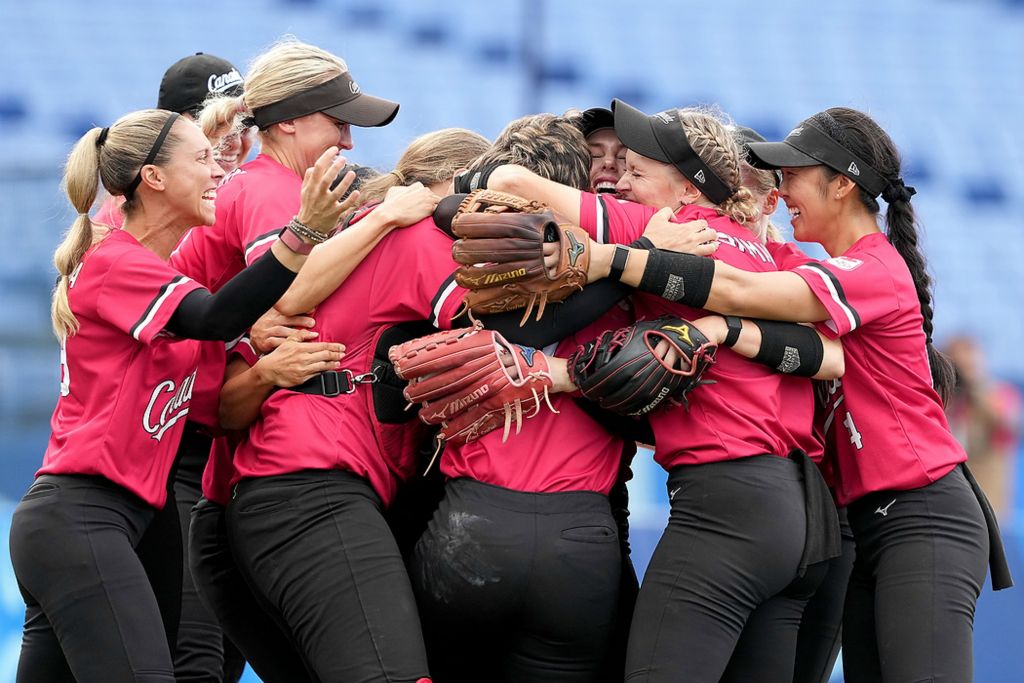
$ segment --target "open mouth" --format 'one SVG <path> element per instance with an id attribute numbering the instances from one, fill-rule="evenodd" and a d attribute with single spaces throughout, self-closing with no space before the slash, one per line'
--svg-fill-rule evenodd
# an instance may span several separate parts
<path id="1" fill-rule="evenodd" d="M 594 186 L 597 193 L 616 193 L 616 183 L 609 181 L 600 181 Z"/>
<path id="2" fill-rule="evenodd" d="M 800 217 L 801 211 L 797 208 L 789 208 L 788 210 L 790 217 L 791 221 L 796 219 Z"/>
<path id="3" fill-rule="evenodd" d="M 212 203 L 215 202 L 217 191 L 216 193 L 216 189 L 210 189 L 204 192 L 201 198 L 203 201 Z"/>

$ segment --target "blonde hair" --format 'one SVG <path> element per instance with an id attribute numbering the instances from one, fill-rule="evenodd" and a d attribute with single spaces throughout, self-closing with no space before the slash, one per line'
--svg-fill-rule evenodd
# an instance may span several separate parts
<path id="1" fill-rule="evenodd" d="M 742 185 L 750 190 L 755 202 L 756 214 L 753 220 L 748 226 L 758 237 L 762 242 L 767 240 L 779 242 L 783 241 L 781 234 L 771 221 L 769 216 L 762 213 L 763 203 L 768 194 L 776 189 L 776 179 L 772 171 L 756 168 L 744 160 L 741 164 L 741 171 Z"/>
<path id="2" fill-rule="evenodd" d="M 736 188 L 734 194 L 716 206 L 719 212 L 738 223 L 749 227 L 758 214 L 755 200 L 750 190 L 743 186 L 741 172 L 743 157 L 735 140 L 726 127 L 727 122 L 721 112 L 700 108 L 686 108 L 675 110 L 686 137 L 692 149 L 710 169 L 730 188 Z"/>
<path id="3" fill-rule="evenodd" d="M 208 100 L 200 115 L 200 124 L 204 131 L 215 131 L 229 124 L 237 116 L 280 101 L 329 81 L 348 71 L 348 66 L 343 59 L 325 50 L 300 41 L 292 36 L 286 36 L 259 55 L 250 64 L 245 79 L 244 93 L 235 97 L 214 97 Z"/>
<path id="4" fill-rule="evenodd" d="M 573 117 L 558 116 L 548 113 L 525 116 L 510 122 L 500 134 L 490 149 L 473 163 L 474 167 L 499 163 L 520 165 L 547 179 L 584 191 L 590 187 L 590 153 L 589 148 Z"/>
<path id="5" fill-rule="evenodd" d="M 98 144 L 103 129 L 97 127 L 86 132 L 75 145 L 66 162 L 62 186 L 78 215 L 54 253 L 53 260 L 59 276 L 52 298 L 51 315 L 54 332 L 60 340 L 77 332 L 79 324 L 70 309 L 68 294 L 70 276 L 80 264 L 86 252 L 104 231 L 94 226 L 88 214 L 98 195 L 100 182 L 111 196 L 122 196 L 132 183 L 171 113 L 154 109 L 134 112 L 123 116 L 109 128 L 103 144 Z M 166 164 L 181 138 L 174 131 L 179 127 L 176 121 L 152 163 L 156 165 Z M 127 216 L 136 210 L 139 199 L 136 195 L 125 200 L 122 208 Z"/>
<path id="6" fill-rule="evenodd" d="M 459 169 L 468 167 L 474 160 L 490 147 L 490 142 L 478 133 L 462 128 L 448 128 L 422 135 L 411 142 L 397 162 L 394 170 L 364 183 L 360 189 L 360 204 L 380 202 L 391 187 L 419 182 L 428 186 L 451 179 Z"/>

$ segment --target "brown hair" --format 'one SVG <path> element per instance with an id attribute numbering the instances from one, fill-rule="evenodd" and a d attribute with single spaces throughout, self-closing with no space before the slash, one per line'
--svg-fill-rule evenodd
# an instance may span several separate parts
<path id="1" fill-rule="evenodd" d="M 473 163 L 473 168 L 488 164 L 515 164 L 520 165 L 547 179 L 582 190 L 589 189 L 590 152 L 585 139 L 573 119 L 548 113 L 543 113 L 521 117 L 508 124 L 489 149 Z"/>

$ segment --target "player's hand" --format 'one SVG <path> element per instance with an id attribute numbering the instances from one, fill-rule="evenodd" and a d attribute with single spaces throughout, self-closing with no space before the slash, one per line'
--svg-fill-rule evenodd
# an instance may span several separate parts
<path id="1" fill-rule="evenodd" d="M 346 164 L 346 159 L 338 154 L 338 147 L 329 147 L 317 160 L 313 166 L 306 170 L 301 187 L 301 206 L 297 217 L 299 221 L 313 230 L 327 235 L 334 230 L 345 212 L 357 205 L 359 195 L 358 191 L 352 192 L 344 201 L 340 201 L 356 177 L 353 171 L 345 175 L 339 183 L 335 184 L 340 171 Z"/>
<path id="2" fill-rule="evenodd" d="M 286 339 L 295 335 L 298 341 L 307 342 L 318 337 L 318 333 L 310 329 L 315 325 L 315 320 L 311 317 L 303 315 L 295 316 L 285 316 L 273 308 L 257 320 L 250 332 L 250 336 L 254 349 L 261 354 L 266 354 L 281 346 Z"/>
<path id="3" fill-rule="evenodd" d="M 340 368 L 340 361 L 344 356 L 345 346 L 339 343 L 325 342 L 302 342 L 298 334 L 287 339 L 271 353 L 260 358 L 254 368 L 264 383 L 280 387 L 291 387 L 301 384 L 319 373 Z"/>
<path id="4" fill-rule="evenodd" d="M 432 214 L 441 198 L 420 182 L 405 186 L 396 186 L 389 189 L 382 204 L 376 210 L 385 212 L 386 223 L 392 227 L 403 227 L 414 224 Z"/>
<path id="5" fill-rule="evenodd" d="M 660 210 L 651 218 L 646 227 L 643 236 L 651 240 L 657 248 L 703 256 L 708 256 L 718 249 L 717 232 L 709 226 L 705 220 L 697 220 L 684 223 L 673 222 L 674 214 L 672 210 L 666 207 Z"/>

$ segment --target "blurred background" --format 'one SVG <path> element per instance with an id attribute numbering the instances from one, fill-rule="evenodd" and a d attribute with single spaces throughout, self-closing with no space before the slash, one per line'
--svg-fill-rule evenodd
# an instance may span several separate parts
<path id="1" fill-rule="evenodd" d="M 89 127 L 108 125 L 126 111 L 154 106 L 162 73 L 173 62 L 198 50 L 224 57 L 245 73 L 249 59 L 286 33 L 344 56 L 363 91 L 402 102 L 397 120 L 385 129 L 355 129 L 351 161 L 387 170 L 414 136 L 442 127 L 463 126 L 492 138 L 510 119 L 529 113 L 606 105 L 616 96 L 651 113 L 673 106 L 715 103 L 737 121 L 779 140 L 799 121 L 828 106 L 848 105 L 871 113 L 901 146 L 907 183 L 916 186 L 925 252 L 936 280 L 935 340 L 952 354 L 961 372 L 957 397 L 950 407 L 951 423 L 1000 513 L 1013 567 L 1023 578 L 1024 468 L 1017 467 L 1024 358 L 1024 0 L 791 0 L 642 1 L 513 0 L 460 5 L 400 0 L 245 0 L 150 2 L 114 0 L 0 0 L 0 416 L 0 535 L 5 539 L 11 511 L 41 460 L 58 391 L 58 348 L 49 328 L 49 296 L 55 274 L 49 258 L 73 214 L 59 186 L 62 163 L 73 142 Z M 994 594 L 987 589 L 979 602 L 975 644 L 976 680 L 985 683 L 1024 681 L 1024 589 Z M 641 453 L 632 485 L 634 558 L 641 572 L 668 516 L 663 472 Z M 14 681 L 23 609 L 3 541 L 0 566 L 0 682 Z M 782 210 L 776 221 L 785 234 L 789 222 Z"/>

